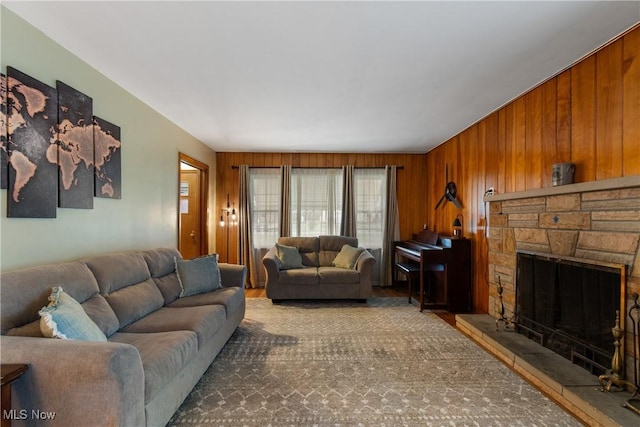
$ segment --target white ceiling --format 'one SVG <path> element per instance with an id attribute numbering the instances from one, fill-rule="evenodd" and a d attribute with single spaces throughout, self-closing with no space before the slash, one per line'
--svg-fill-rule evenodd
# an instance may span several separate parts
<path id="1" fill-rule="evenodd" d="M 216 151 L 287 152 L 336 152 L 425 153 L 615 37 L 640 21 L 640 1 L 484 1 L 408 2 L 359 1 L 291 2 L 134 1 L 29 2 L 2 0 L 3 4 L 80 58 Z"/>

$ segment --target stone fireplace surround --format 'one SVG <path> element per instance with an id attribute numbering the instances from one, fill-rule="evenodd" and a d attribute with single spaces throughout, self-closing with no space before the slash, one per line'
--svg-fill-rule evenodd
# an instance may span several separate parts
<path id="1" fill-rule="evenodd" d="M 495 354 L 516 369 L 517 351 L 514 356 L 509 348 L 496 349 L 504 346 L 508 347 L 512 337 L 506 337 L 501 344 L 500 332 L 494 335 L 495 328 L 493 320 L 500 317 L 500 304 L 498 292 L 498 281 L 503 287 L 503 301 L 507 318 L 513 315 L 516 292 L 516 250 L 522 250 L 627 265 L 626 306 L 625 317 L 631 304 L 631 294 L 640 292 L 640 176 L 627 177 L 488 196 L 483 200 L 489 205 L 488 238 L 488 257 L 489 313 L 492 319 L 488 324 L 486 318 L 472 327 L 465 316 L 459 318 L 458 325 L 462 320 L 464 330 Z M 627 378 L 633 382 L 633 368 L 634 364 L 631 332 L 627 326 L 625 344 L 625 367 Z M 572 400 L 567 406 L 576 413 L 590 412 L 587 403 L 581 408 L 578 400 Z M 541 385 L 553 383 L 553 379 L 529 379 Z M 551 395 L 562 403 L 563 385 L 557 395 Z M 521 372 L 524 376 L 536 375 L 529 372 Z M 627 317 L 625 325 L 632 325 Z M 539 372 L 535 366 L 530 370 Z"/>
<path id="2" fill-rule="evenodd" d="M 512 315 L 515 304 L 516 286 L 515 281 L 516 249 L 627 265 L 626 308 L 630 307 L 632 293 L 640 293 L 640 176 L 622 178 L 567 185 L 486 197 L 485 201 L 489 203 L 489 229 L 488 248 L 489 314 L 497 319 L 500 308 L 497 287 L 499 278 L 504 289 L 503 298 L 506 315 Z M 632 373 L 632 357 L 631 332 L 627 330 L 625 344 L 627 373 Z M 627 318 L 626 325 L 631 324 Z"/>

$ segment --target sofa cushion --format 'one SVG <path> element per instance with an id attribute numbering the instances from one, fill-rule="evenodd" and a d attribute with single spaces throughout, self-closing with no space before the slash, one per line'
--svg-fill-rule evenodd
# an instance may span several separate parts
<path id="1" fill-rule="evenodd" d="M 354 269 L 360 256 L 364 252 L 364 248 L 356 248 L 347 244 L 345 244 L 337 255 L 333 262 L 333 266 L 341 268 Z"/>
<path id="2" fill-rule="evenodd" d="M 105 296 L 132 285 L 143 282 L 151 277 L 149 269 L 145 260 L 141 253 L 117 253 L 87 258 L 83 260 L 87 265 L 94 275 L 100 289 L 100 293 Z"/>
<path id="3" fill-rule="evenodd" d="M 360 282 L 360 273 L 356 270 L 335 267 L 318 267 L 318 284 L 356 284 Z"/>
<path id="4" fill-rule="evenodd" d="M 161 277 L 175 272 L 175 257 L 182 259 L 182 256 L 178 250 L 173 248 L 160 248 L 151 250 L 143 251 L 142 255 L 150 271 L 151 277 Z"/>
<path id="5" fill-rule="evenodd" d="M 162 248 L 141 252 L 149 268 L 151 276 L 163 295 L 165 306 L 179 298 L 181 289 L 175 269 L 175 259 L 183 257 L 177 249 L 169 248 Z"/>
<path id="6" fill-rule="evenodd" d="M 107 341 L 106 337 L 100 328 L 91 320 L 82 307 L 80 303 L 63 291 L 62 287 L 57 286 L 52 288 L 49 298 L 49 304 L 41 309 L 39 312 L 41 319 L 40 325 L 42 333 L 45 337 L 86 341 Z"/>
<path id="7" fill-rule="evenodd" d="M 87 314 L 103 332 L 107 338 L 119 330 L 120 326 L 119 320 L 111 307 L 103 296 L 98 293 L 86 301 L 82 303 L 82 307 Z"/>
<path id="8" fill-rule="evenodd" d="M 149 268 L 142 253 L 116 253 L 107 255 L 93 257 L 83 260 L 95 276 L 101 293 L 115 312 L 121 328 L 133 322 L 158 309 L 164 305 L 164 299 L 160 291 L 151 278 Z"/>
<path id="9" fill-rule="evenodd" d="M 214 254 L 188 260 L 177 258 L 175 259 L 176 271 L 181 288 L 181 297 L 194 295 L 215 290 L 221 288 L 220 277 L 220 273 L 217 260 L 217 254 Z"/>
<path id="10" fill-rule="evenodd" d="M 38 311 L 44 306 L 48 304 L 48 297 L 53 286 L 63 286 L 66 292 L 76 300 L 81 303 L 99 293 L 99 288 L 94 276 L 87 266 L 81 262 L 72 262 L 59 264 L 34 267 L 8 272 L 3 272 L 0 276 L 0 281 L 2 285 L 2 296 L 0 300 L 0 326 L 2 334 L 8 334 L 11 329 L 18 328 L 36 322 L 39 326 L 39 316 Z M 14 335 L 20 335 L 19 331 L 14 331 Z M 35 330 L 32 326 L 29 330 Z"/>
<path id="11" fill-rule="evenodd" d="M 159 290 L 150 277 L 145 281 L 119 290 L 109 295 L 105 296 L 105 298 L 115 313 L 119 321 L 119 327 L 120 329 L 156 310 L 163 306 L 164 300 Z"/>
<path id="12" fill-rule="evenodd" d="M 183 307 L 175 308 L 164 307 L 125 327 L 120 331 L 130 333 L 145 333 L 166 332 L 182 330 L 192 331 L 197 334 L 199 347 L 202 346 L 211 339 L 222 326 L 226 320 L 226 315 L 224 307 L 220 305 L 211 305 L 209 306 Z"/>
<path id="13" fill-rule="evenodd" d="M 219 289 L 215 291 L 187 297 L 179 298 L 167 307 L 188 307 L 206 305 L 220 305 L 224 306 L 227 318 L 233 315 L 234 312 L 245 303 L 245 297 L 244 288 L 233 286 Z"/>
<path id="14" fill-rule="evenodd" d="M 288 246 L 293 246 L 298 248 L 304 266 L 311 266 L 318 267 L 318 261 L 319 241 L 318 237 L 279 237 L 277 243 Z"/>
<path id="15" fill-rule="evenodd" d="M 318 283 L 318 277 L 317 273 L 318 269 L 315 267 L 306 267 L 302 269 L 283 270 L 279 272 L 279 282 L 282 284 L 289 284 L 312 285 Z"/>
<path id="16" fill-rule="evenodd" d="M 301 268 L 305 268 L 304 267 L 300 253 L 297 247 L 293 246 L 287 246 L 282 244 L 276 243 L 276 249 L 279 269 L 284 270 Z"/>
<path id="17" fill-rule="evenodd" d="M 167 332 L 147 333 L 127 333 L 119 332 L 110 337 L 109 341 L 134 345 L 140 354 L 144 372 L 145 392 L 145 403 L 152 399 L 167 384 L 192 360 L 197 353 L 198 344 L 196 333 L 192 331 L 183 330 Z"/>

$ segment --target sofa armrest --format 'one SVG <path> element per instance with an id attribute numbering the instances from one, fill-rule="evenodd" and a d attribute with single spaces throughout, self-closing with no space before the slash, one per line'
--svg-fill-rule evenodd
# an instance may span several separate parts
<path id="1" fill-rule="evenodd" d="M 363 253 L 359 258 L 356 266 L 356 270 L 360 273 L 361 283 L 369 285 L 367 286 L 372 286 L 371 284 L 373 268 L 376 262 L 375 258 L 369 251 L 365 249 Z"/>
<path id="2" fill-rule="evenodd" d="M 219 267 L 221 279 L 221 283 L 223 287 L 230 287 L 235 286 L 244 288 L 246 283 L 247 271 L 247 266 L 237 264 L 219 263 Z"/>
<path id="3" fill-rule="evenodd" d="M 71 426 L 90 425 L 145 425 L 144 376 L 142 362 L 138 351 L 132 345 L 107 342 L 90 342 L 33 337 L 1 336 L 0 341 L 2 350 L 1 359 L 2 364 L 25 364 L 29 367 L 26 373 L 12 385 L 12 402 L 19 415 L 24 413 L 24 420 L 13 419 L 13 425 L 36 425 L 39 421 L 32 416 L 37 413 L 47 413 L 55 416 L 47 425 Z"/>
<path id="4" fill-rule="evenodd" d="M 262 263 L 265 269 L 266 275 L 266 280 L 265 287 L 268 287 L 270 285 L 277 285 L 279 282 L 279 262 L 277 258 L 277 251 L 275 245 L 266 253 L 262 259 Z"/>

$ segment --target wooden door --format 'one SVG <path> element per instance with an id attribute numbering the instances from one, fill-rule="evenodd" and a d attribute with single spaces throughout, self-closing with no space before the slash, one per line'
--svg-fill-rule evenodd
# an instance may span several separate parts
<path id="1" fill-rule="evenodd" d="M 203 255 L 208 254 L 207 216 L 206 214 L 208 187 L 208 166 L 180 153 L 178 224 L 179 239 L 178 248 L 184 258 L 189 259 Z"/>
<path id="2" fill-rule="evenodd" d="M 180 250 L 184 258 L 193 258 L 200 255 L 201 240 L 202 238 L 200 231 L 200 214 L 201 210 L 199 196 L 200 192 L 198 170 L 181 170 L 180 177 L 180 213 L 181 217 L 180 228 Z"/>

